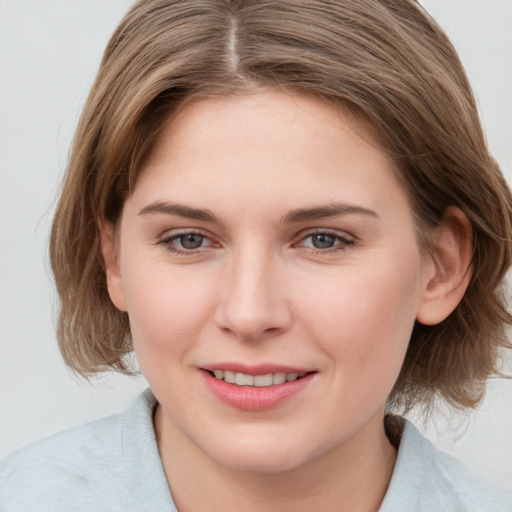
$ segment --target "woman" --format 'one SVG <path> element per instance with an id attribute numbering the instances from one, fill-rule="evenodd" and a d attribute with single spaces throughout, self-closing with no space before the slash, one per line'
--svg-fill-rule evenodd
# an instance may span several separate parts
<path id="1" fill-rule="evenodd" d="M 436 451 L 408 422 L 385 412 L 403 411 L 421 403 L 427 410 L 439 396 L 460 409 L 477 405 L 487 378 L 496 374 L 498 350 L 509 345 L 503 330 L 510 320 L 500 289 L 511 259 L 511 194 L 487 150 L 472 96 L 458 57 L 442 32 L 414 1 L 358 1 L 264 2 L 152 0 L 136 3 L 112 37 L 79 125 L 52 232 L 51 258 L 62 306 L 58 336 L 67 365 L 85 375 L 109 369 L 129 371 L 124 357 L 134 351 L 151 388 L 126 413 L 69 431 L 13 455 L 1 465 L 0 506 L 1 510 L 218 510 L 310 509 L 371 511 L 428 510 L 511 510 L 511 495 L 477 479 L 454 460 Z"/>

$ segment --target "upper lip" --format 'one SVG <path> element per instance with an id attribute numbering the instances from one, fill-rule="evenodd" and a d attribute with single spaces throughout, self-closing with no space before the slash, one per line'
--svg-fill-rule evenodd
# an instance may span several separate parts
<path id="1" fill-rule="evenodd" d="M 202 369 L 212 372 L 216 370 L 231 371 L 231 372 L 240 373 L 248 375 L 264 375 L 276 373 L 310 373 L 314 371 L 310 368 L 299 367 L 272 363 L 266 363 L 254 365 L 251 365 L 234 362 L 220 362 L 218 363 L 209 364 L 199 367 Z"/>

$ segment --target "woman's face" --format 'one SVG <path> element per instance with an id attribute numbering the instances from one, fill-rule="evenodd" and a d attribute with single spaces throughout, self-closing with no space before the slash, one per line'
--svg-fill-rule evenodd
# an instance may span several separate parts
<path id="1" fill-rule="evenodd" d="M 386 400 L 398 376 L 426 284 L 424 266 L 416 240 L 409 200 L 394 176 L 390 160 L 374 146 L 362 127 L 320 100 L 277 92 L 263 92 L 238 98 L 204 100 L 189 104 L 163 130 L 123 211 L 117 247 L 119 271 L 109 269 L 109 289 L 114 303 L 129 314 L 135 349 L 141 367 L 160 404 L 161 436 L 199 448 L 204 457 L 232 468 L 260 471 L 286 470 L 353 445 L 371 446 L 383 431 L 382 418 Z"/>

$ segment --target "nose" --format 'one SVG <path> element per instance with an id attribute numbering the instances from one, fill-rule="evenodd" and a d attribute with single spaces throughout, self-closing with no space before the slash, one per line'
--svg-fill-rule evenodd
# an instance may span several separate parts
<path id="1" fill-rule="evenodd" d="M 278 261 L 269 254 L 259 254 L 248 250 L 249 254 L 240 254 L 231 261 L 223 275 L 221 298 L 218 304 L 215 317 L 216 323 L 219 328 L 234 335 L 238 338 L 245 341 L 254 341 L 264 339 L 285 332 L 291 324 L 292 316 L 286 296 L 283 275 Z"/>

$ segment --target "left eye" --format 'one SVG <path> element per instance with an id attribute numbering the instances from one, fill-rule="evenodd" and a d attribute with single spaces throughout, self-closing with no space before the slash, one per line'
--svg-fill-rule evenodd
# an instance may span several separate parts
<path id="1" fill-rule="evenodd" d="M 321 234 L 310 235 L 312 246 L 318 249 L 325 249 L 330 248 L 334 246 L 336 242 L 336 237 L 328 234 L 319 233 Z"/>
<path id="2" fill-rule="evenodd" d="M 338 249 L 336 248 L 342 249 L 349 245 L 353 243 L 350 239 L 331 233 L 326 233 L 320 232 L 311 234 L 303 238 L 300 245 L 320 250 Z"/>

